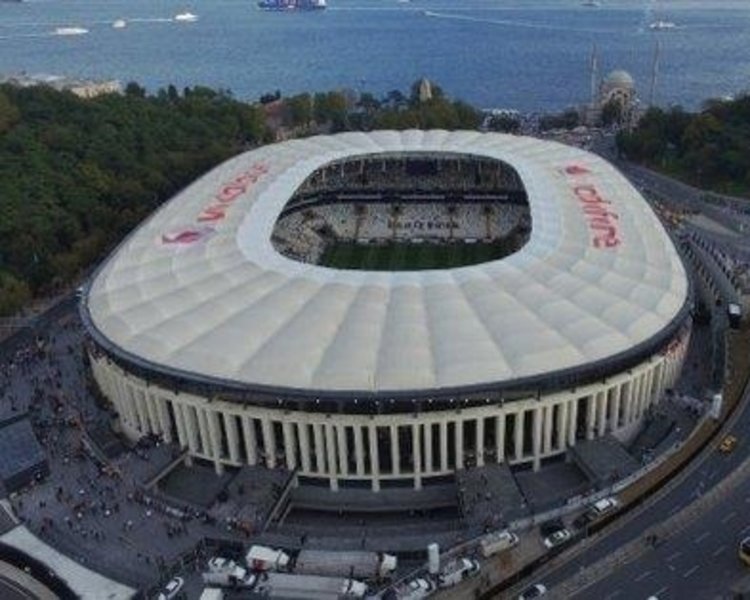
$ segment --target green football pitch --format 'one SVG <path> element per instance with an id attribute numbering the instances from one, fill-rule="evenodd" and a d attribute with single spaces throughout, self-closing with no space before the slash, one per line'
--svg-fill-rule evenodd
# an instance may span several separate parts
<path id="1" fill-rule="evenodd" d="M 393 242 L 385 244 L 363 244 L 355 242 L 336 242 L 328 246 L 321 257 L 320 265 L 334 268 L 368 270 L 393 271 L 453 268 L 495 260 L 507 255 L 507 246 L 499 243 L 456 243 L 446 244 Z"/>

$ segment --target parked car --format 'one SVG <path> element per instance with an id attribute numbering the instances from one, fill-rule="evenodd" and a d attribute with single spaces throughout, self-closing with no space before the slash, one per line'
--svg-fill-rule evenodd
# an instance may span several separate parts
<path id="1" fill-rule="evenodd" d="M 463 557 L 452 560 L 443 567 L 437 577 L 439 587 L 443 588 L 452 586 L 468 578 L 478 574 L 481 567 L 477 560 Z"/>
<path id="2" fill-rule="evenodd" d="M 601 516 L 619 507 L 619 502 L 616 498 L 612 497 L 606 497 L 595 502 L 591 507 L 590 512 L 597 517 Z"/>
<path id="3" fill-rule="evenodd" d="M 158 597 L 158 600 L 172 600 L 176 598 L 181 591 L 184 586 L 184 579 L 180 577 L 175 577 L 167 583 Z"/>
<path id="4" fill-rule="evenodd" d="M 541 597 L 547 593 L 547 587 L 540 583 L 538 583 L 533 585 L 526 589 L 519 595 L 518 600 L 532 600 Z"/>
<path id="5" fill-rule="evenodd" d="M 408 581 L 397 588 L 395 596 L 396 600 L 421 600 L 430 596 L 435 591 L 436 587 L 435 583 L 431 580 L 423 577 L 419 577 Z"/>
<path id="6" fill-rule="evenodd" d="M 565 543 L 571 539 L 571 532 L 564 528 L 563 529 L 559 529 L 548 536 L 544 538 L 543 542 L 545 546 L 549 549 L 557 547 Z"/>
<path id="7" fill-rule="evenodd" d="M 511 548 L 518 544 L 519 539 L 517 535 L 506 530 L 486 534 L 480 541 L 480 547 L 482 554 L 485 558 Z"/>

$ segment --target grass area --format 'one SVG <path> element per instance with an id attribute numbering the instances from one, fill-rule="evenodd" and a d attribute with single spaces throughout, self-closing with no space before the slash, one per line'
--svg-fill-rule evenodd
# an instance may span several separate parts
<path id="1" fill-rule="evenodd" d="M 395 242 L 380 245 L 351 242 L 339 242 L 328 246 L 321 258 L 320 265 L 334 268 L 385 271 L 422 270 L 452 268 L 496 260 L 508 254 L 508 244 L 479 242 L 470 244 L 461 242 L 446 244 Z"/>

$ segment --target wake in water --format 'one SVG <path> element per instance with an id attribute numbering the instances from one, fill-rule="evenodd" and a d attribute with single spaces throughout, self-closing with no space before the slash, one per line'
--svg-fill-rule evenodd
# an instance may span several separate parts
<path id="1" fill-rule="evenodd" d="M 450 20 L 456 20 L 509 27 L 579 33 L 591 33 L 595 34 L 618 33 L 620 30 L 565 27 L 547 24 L 505 19 L 490 19 L 457 14 L 429 11 L 423 11 L 424 15 L 431 18 L 436 18 Z"/>

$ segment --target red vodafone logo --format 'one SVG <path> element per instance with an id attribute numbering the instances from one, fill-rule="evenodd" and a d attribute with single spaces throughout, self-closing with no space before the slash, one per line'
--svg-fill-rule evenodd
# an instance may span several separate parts
<path id="1" fill-rule="evenodd" d="M 566 175 L 575 176 L 590 174 L 590 170 L 587 168 L 578 164 L 567 165 L 563 170 Z"/>
<path id="2" fill-rule="evenodd" d="M 592 246 L 598 249 L 611 249 L 623 244 L 619 224 L 619 215 L 612 210 L 611 202 L 603 197 L 592 178 L 590 169 L 577 163 L 573 163 L 563 167 L 560 171 L 570 183 L 586 221 L 592 236 L 591 241 Z"/>
<path id="3" fill-rule="evenodd" d="M 250 190 L 269 170 L 269 165 L 259 162 L 252 165 L 244 171 L 235 176 L 232 180 L 225 183 L 214 193 L 195 218 L 194 224 L 168 232 L 162 234 L 159 239 L 161 245 L 173 248 L 185 248 L 206 240 L 216 232 L 215 227 L 205 224 L 210 223 L 215 224 L 225 219 L 229 208 L 244 194 Z"/>
<path id="4" fill-rule="evenodd" d="M 201 241 L 208 239 L 215 231 L 212 227 L 207 227 L 192 228 L 188 227 L 171 232 L 162 234 L 161 239 L 161 244 L 168 246 L 189 246 Z"/>

